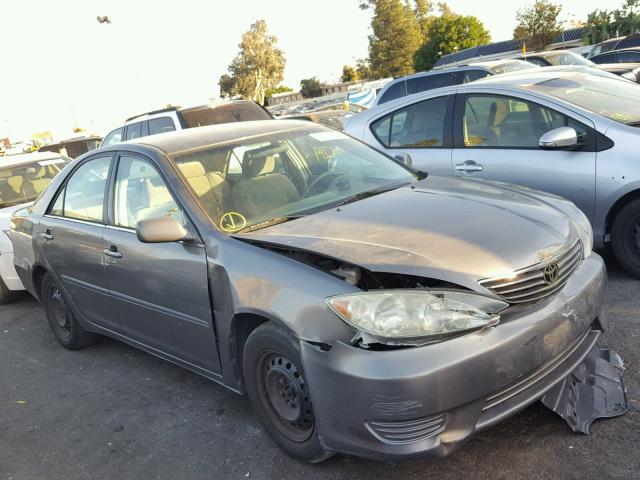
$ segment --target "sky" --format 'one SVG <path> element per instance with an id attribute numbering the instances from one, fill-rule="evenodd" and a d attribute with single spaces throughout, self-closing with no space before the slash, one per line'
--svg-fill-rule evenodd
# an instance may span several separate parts
<path id="1" fill-rule="evenodd" d="M 51 131 L 58 140 L 71 136 L 74 125 L 103 135 L 132 115 L 174 104 L 189 106 L 205 103 L 219 94 L 218 80 L 237 53 L 241 36 L 257 19 L 265 19 L 286 57 L 285 84 L 297 90 L 301 79 L 315 76 L 326 82 L 338 81 L 343 65 L 366 57 L 371 13 L 361 11 L 356 0 L 8 0 L 0 11 L 0 44 L 2 48 L 2 64 L 0 88 L 0 138 L 7 136 L 13 141 L 30 138 L 36 132 Z M 531 4 L 534 0 L 448 0 L 448 4 L 457 13 L 477 16 L 489 30 L 495 42 L 511 38 L 517 9 Z M 565 20 L 586 19 L 588 13 L 598 8 L 616 8 L 622 1 L 609 2 L 606 7 L 596 0 L 560 0 Z M 99 24 L 97 15 L 108 15 L 112 24 Z"/>

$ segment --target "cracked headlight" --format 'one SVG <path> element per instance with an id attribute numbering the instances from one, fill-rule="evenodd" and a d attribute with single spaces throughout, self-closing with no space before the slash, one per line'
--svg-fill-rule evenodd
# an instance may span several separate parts
<path id="1" fill-rule="evenodd" d="M 508 306 L 505 302 L 489 297 L 469 292 L 445 290 L 382 290 L 331 297 L 327 299 L 328 306 L 344 321 L 362 334 L 369 336 L 381 343 L 392 345 L 418 345 L 441 340 L 456 334 L 495 325 L 499 322 L 500 316 L 496 314 Z"/>

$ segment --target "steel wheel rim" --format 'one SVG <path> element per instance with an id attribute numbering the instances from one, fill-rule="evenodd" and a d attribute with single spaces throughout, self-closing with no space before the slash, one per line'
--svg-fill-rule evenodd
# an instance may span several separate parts
<path id="1" fill-rule="evenodd" d="M 275 352 L 267 352 L 262 356 L 258 365 L 258 373 L 262 394 L 261 399 L 273 424 L 278 430 L 282 434 L 290 440 L 298 443 L 306 441 L 312 435 L 315 425 L 315 419 L 307 385 L 302 373 L 294 363 L 284 356 Z"/>
<path id="2" fill-rule="evenodd" d="M 69 337 L 71 334 L 71 324 L 65 299 L 61 291 L 58 287 L 53 286 L 49 289 L 48 302 L 48 310 L 55 326 L 64 337 Z"/>

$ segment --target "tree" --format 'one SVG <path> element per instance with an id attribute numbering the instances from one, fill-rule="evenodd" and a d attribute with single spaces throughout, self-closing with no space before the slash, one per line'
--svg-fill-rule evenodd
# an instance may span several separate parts
<path id="1" fill-rule="evenodd" d="M 427 39 L 415 54 L 414 65 L 416 71 L 430 70 L 438 59 L 442 56 L 450 53 L 488 43 L 491 39 L 490 35 L 480 20 L 473 16 L 464 16 L 453 13 L 449 10 L 432 21 L 427 32 Z"/>
<path id="2" fill-rule="evenodd" d="M 266 90 L 265 95 L 265 99 L 266 99 L 276 94 L 288 92 L 292 92 L 293 90 L 292 88 L 282 85 L 279 86 L 271 89 Z"/>
<path id="3" fill-rule="evenodd" d="M 350 66 L 345 64 L 343 67 L 341 78 L 341 82 L 349 82 L 358 81 L 360 78 L 359 73 L 356 67 Z"/>
<path id="4" fill-rule="evenodd" d="M 304 98 L 309 98 L 318 97 L 322 95 L 322 89 L 325 85 L 315 77 L 311 78 L 301 80 L 300 84 L 301 86 L 300 92 Z"/>
<path id="5" fill-rule="evenodd" d="M 356 61 L 356 70 L 358 75 L 361 80 L 368 80 L 373 78 L 370 66 L 367 59 L 360 59 Z"/>
<path id="6" fill-rule="evenodd" d="M 243 36 L 239 46 L 240 52 L 227 68 L 229 73 L 221 76 L 219 82 L 221 96 L 234 96 L 238 95 L 252 99 L 262 104 L 264 103 L 266 91 L 275 88 L 284 78 L 285 59 L 281 50 L 277 48 L 277 38 L 268 34 L 266 21 L 258 19 Z"/>
<path id="7" fill-rule="evenodd" d="M 632 34 L 640 31 L 640 0 L 626 0 L 621 9 L 617 9 L 612 11 L 602 10 L 595 10 L 588 15 L 587 24 L 587 31 L 585 35 L 585 42 L 589 44 L 599 43 L 604 40 L 614 37 Z"/>
<path id="8" fill-rule="evenodd" d="M 554 41 L 557 36 L 562 30 L 561 22 L 558 20 L 562 7 L 559 5 L 547 0 L 536 0 L 532 6 L 518 10 L 516 14 L 516 19 L 518 23 L 514 31 L 514 39 L 525 41 L 528 49 L 533 51 L 542 50 Z"/>
<path id="9" fill-rule="evenodd" d="M 360 7 L 364 9 L 373 8 L 373 16 L 371 24 L 373 34 L 369 36 L 369 62 L 372 75 L 378 77 L 397 77 L 413 73 L 413 57 L 422 42 L 421 28 L 416 16 L 416 12 L 409 0 L 404 3 L 400 0 L 360 0 Z M 426 8 L 421 1 L 421 12 Z"/>

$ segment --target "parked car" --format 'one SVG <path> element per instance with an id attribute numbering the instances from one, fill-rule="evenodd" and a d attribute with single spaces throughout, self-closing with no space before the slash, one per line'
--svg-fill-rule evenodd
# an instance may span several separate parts
<path id="1" fill-rule="evenodd" d="M 594 45 L 592 47 L 587 54 L 587 58 L 591 59 L 592 57 L 615 50 L 624 49 L 632 47 L 640 47 L 640 33 L 627 36 L 619 37 L 607 40 Z"/>
<path id="2" fill-rule="evenodd" d="M 415 167 L 433 174 L 471 177 L 519 184 L 568 198 L 584 212 L 593 225 L 595 247 L 600 248 L 610 241 L 616 257 L 629 272 L 640 276 L 640 170 L 637 165 L 637 145 L 640 140 L 640 89 L 635 83 L 569 70 L 552 70 L 560 67 L 492 77 L 470 84 L 436 90 L 398 100 L 346 119 L 345 132 L 389 154 L 403 158 L 410 157 Z"/>
<path id="3" fill-rule="evenodd" d="M 442 87 L 467 83 L 490 76 L 520 70 L 525 70 L 537 68 L 533 64 L 519 60 L 509 59 L 493 61 L 476 62 L 463 66 L 436 69 L 398 78 L 386 85 L 375 98 L 374 107 L 405 96 Z"/>
<path id="4" fill-rule="evenodd" d="M 593 347 L 605 325 L 599 314 L 607 280 L 603 260 L 592 251 L 591 228 L 585 216 L 569 202 L 537 192 L 461 179 L 425 177 L 341 133 L 310 122 L 282 120 L 211 126 L 110 146 L 75 160 L 29 210 L 18 212 L 11 221 L 16 267 L 27 289 L 41 299 L 52 331 L 63 346 L 72 350 L 94 343 L 100 334 L 119 339 L 201 374 L 237 392 L 246 392 L 255 411 L 274 440 L 291 456 L 315 463 L 338 451 L 379 458 L 451 454 L 476 430 L 484 429 L 540 399 L 569 421 L 573 428 L 584 432 L 594 418 L 622 414 L 627 408 L 617 354 Z M 595 408 L 566 397 L 570 388 L 579 388 L 581 396 L 599 395 Z"/>
<path id="5" fill-rule="evenodd" d="M 10 217 L 14 212 L 27 206 L 38 196 L 55 176 L 71 159 L 54 153 L 37 152 L 12 156 L 0 159 L 0 305 L 6 304 L 14 298 L 17 291 L 25 290 L 14 268 L 13 261 L 13 250 L 11 242 L 7 234 L 10 228 Z"/>
<path id="6" fill-rule="evenodd" d="M 341 131 L 344 125 L 344 118 L 349 115 L 351 115 L 351 113 L 344 110 L 334 109 L 317 111 L 295 114 L 282 117 L 280 118 L 294 120 L 294 119 L 311 121 Z"/>
<path id="7" fill-rule="evenodd" d="M 171 107 L 146 113 L 128 118 L 124 125 L 109 132 L 104 138 L 100 146 L 107 146 L 124 141 L 156 134 L 202 126 L 226 123 L 272 119 L 273 117 L 266 109 L 257 103 L 249 100 L 221 100 L 210 104 L 187 108 Z"/>
<path id="8" fill-rule="evenodd" d="M 640 64 L 640 47 L 635 47 L 619 50 L 617 50 L 590 57 L 591 61 L 597 64 L 607 64 L 624 63 L 628 64 L 631 63 Z"/>
<path id="9" fill-rule="evenodd" d="M 44 145 L 39 147 L 38 151 L 43 152 L 54 152 L 59 153 L 73 159 L 99 147 L 102 140 L 102 137 L 95 135 L 70 138 L 59 142 Z"/>
<path id="10" fill-rule="evenodd" d="M 596 68 L 613 74 L 622 76 L 627 79 L 638 82 L 638 78 L 635 73 L 634 70 L 640 67 L 640 63 L 611 63 L 597 64 L 571 51 L 565 50 L 556 50 L 552 51 L 547 51 L 537 52 L 517 57 L 518 59 L 526 61 L 542 67 L 557 66 L 567 66 L 571 65 Z"/>

